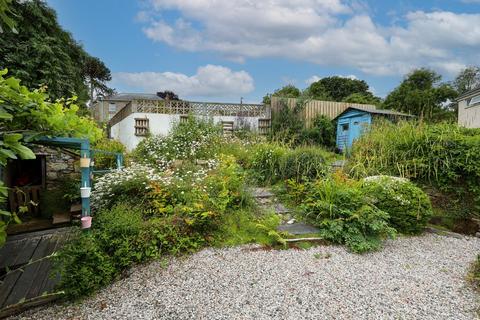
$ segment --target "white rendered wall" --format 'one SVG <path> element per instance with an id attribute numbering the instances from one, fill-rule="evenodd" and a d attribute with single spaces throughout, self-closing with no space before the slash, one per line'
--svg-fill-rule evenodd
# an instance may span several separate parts
<path id="1" fill-rule="evenodd" d="M 151 113 L 133 113 L 115 125 L 111 129 L 111 137 L 125 145 L 128 151 L 132 151 L 144 137 L 135 135 L 135 118 L 149 119 L 149 127 L 151 135 L 167 135 L 171 129 L 174 123 L 180 121 L 180 115 L 176 114 L 174 115 Z M 258 120 L 263 118 L 257 117 L 244 117 L 240 118 L 233 116 L 213 116 L 213 121 L 216 125 L 223 121 L 234 122 L 234 127 L 235 129 L 245 125 L 249 126 L 251 130 L 256 131 L 258 128 Z M 209 116 L 204 118 L 208 120 Z"/>
<path id="2" fill-rule="evenodd" d="M 458 109 L 458 124 L 461 126 L 468 128 L 480 128 L 480 105 L 476 105 L 471 107 L 467 107 L 467 100 L 463 100 L 459 102 Z"/>

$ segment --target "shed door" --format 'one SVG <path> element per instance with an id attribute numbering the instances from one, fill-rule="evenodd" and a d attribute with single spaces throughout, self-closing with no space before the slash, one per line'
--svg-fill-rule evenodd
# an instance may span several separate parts
<path id="1" fill-rule="evenodd" d="M 365 115 L 361 117 L 354 117 L 350 119 L 350 128 L 348 146 L 350 147 L 352 146 L 354 141 L 360 137 L 363 131 L 369 125 L 370 121 L 370 117 L 369 115 Z"/>

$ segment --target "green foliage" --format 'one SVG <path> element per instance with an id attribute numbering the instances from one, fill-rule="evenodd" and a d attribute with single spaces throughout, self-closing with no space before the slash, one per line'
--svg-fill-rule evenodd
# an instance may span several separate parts
<path id="1" fill-rule="evenodd" d="M 382 104 L 382 100 L 369 92 L 367 93 L 353 93 L 343 99 L 343 102 L 353 103 L 364 104 L 368 104 L 372 105 L 379 106 Z"/>
<path id="2" fill-rule="evenodd" d="M 345 245 L 355 252 L 361 253 L 379 249 L 384 238 L 395 236 L 395 229 L 388 225 L 389 214 L 377 208 L 370 197 L 365 195 L 357 182 L 331 178 L 308 183 L 303 188 L 302 201 L 300 207 L 306 220 L 320 228 L 320 235 L 327 240 Z"/>
<path id="3" fill-rule="evenodd" d="M 313 121 L 312 127 L 303 129 L 300 134 L 299 140 L 298 144 L 317 145 L 324 146 L 324 147 L 332 149 L 336 146 L 336 128 L 335 124 L 331 119 L 326 116 L 322 115 L 318 115 Z"/>
<path id="4" fill-rule="evenodd" d="M 74 104 L 75 98 L 64 101 L 58 101 L 54 103 L 47 101 L 47 95 L 44 89 L 29 90 L 20 84 L 20 80 L 13 77 L 4 78 L 8 70 L 0 70 L 0 166 L 6 166 L 8 159 L 34 159 L 36 155 L 24 144 L 35 140 L 40 135 L 69 136 L 87 138 L 93 142 L 102 136 L 102 132 L 92 119 L 82 117 L 77 114 L 78 106 Z M 0 232 L 4 232 L 7 224 L 3 221 L 0 225 Z M 0 239 L 0 246 L 4 243 Z M 4 203 L 1 198 L 0 204 Z"/>
<path id="5" fill-rule="evenodd" d="M 469 215 L 478 215 L 480 207 L 480 171 L 480 139 L 479 130 L 461 128 L 453 124 L 442 124 L 422 125 L 404 122 L 395 125 L 390 123 L 383 123 L 375 125 L 358 140 L 354 144 L 350 160 L 351 172 L 355 177 L 364 177 L 374 175 L 388 175 L 404 177 L 423 184 L 432 184 L 444 192 L 455 194 L 457 203 L 462 207 L 468 208 Z"/>
<path id="6" fill-rule="evenodd" d="M 109 153 L 95 152 L 93 158 L 95 165 L 95 169 L 107 169 L 116 168 L 116 155 L 111 153 L 121 153 L 126 156 L 126 149 L 124 145 L 120 142 L 115 140 L 106 138 L 102 138 L 93 145 L 93 149 L 98 150 L 109 152 Z"/>
<path id="7" fill-rule="evenodd" d="M 79 174 L 72 176 L 65 176 L 57 180 L 54 188 L 48 190 L 48 192 L 42 192 L 40 198 L 40 210 L 42 217 L 51 218 L 56 213 L 66 213 L 70 212 L 70 206 L 74 203 L 80 202 L 79 188 L 81 187 L 80 178 Z"/>
<path id="8" fill-rule="evenodd" d="M 433 213 L 429 197 L 419 188 L 412 183 L 405 179 L 386 176 L 378 176 L 364 179 L 362 185 L 362 192 L 373 199 L 373 205 L 389 214 L 389 224 L 399 232 L 406 234 L 418 234 L 422 233 Z"/>
<path id="9" fill-rule="evenodd" d="M 480 288 L 480 255 L 477 255 L 477 257 L 472 266 L 471 270 L 469 274 L 469 278 L 470 280 L 477 289 Z"/>
<path id="10" fill-rule="evenodd" d="M 468 91 L 476 88 L 480 86 L 480 68 L 476 66 L 471 66 L 466 68 L 459 73 L 455 79 L 452 84 L 456 91 L 460 95 Z"/>
<path id="11" fill-rule="evenodd" d="M 89 88 L 89 97 L 92 102 L 96 97 L 108 95 L 112 95 L 114 91 L 105 84 L 111 80 L 111 75 L 110 71 L 101 60 L 95 57 L 87 56 L 85 57 L 83 69 L 84 76 L 88 84 Z"/>
<path id="12" fill-rule="evenodd" d="M 153 136 L 142 140 L 134 151 L 132 156 L 139 162 L 155 165 L 166 166 L 171 160 L 181 160 L 210 159 L 217 153 L 222 137 L 220 127 L 213 124 L 213 121 L 204 120 L 201 118 L 190 115 L 187 121 L 175 123 L 168 136 L 164 137 L 160 136 Z"/>
<path id="13" fill-rule="evenodd" d="M 14 14 L 11 9 L 12 1 L 14 0 L 0 0 L 0 33 L 4 33 L 3 32 L 2 24 L 4 24 L 14 33 L 19 33 L 16 29 L 16 23 L 13 17 L 11 17 L 15 15 Z"/>
<path id="14" fill-rule="evenodd" d="M 267 94 L 263 99 L 263 103 L 269 105 L 271 102 L 271 96 L 286 98 L 296 98 L 300 97 L 301 93 L 300 89 L 299 89 L 294 86 L 290 84 L 276 90 L 273 94 Z"/>
<path id="15" fill-rule="evenodd" d="M 422 68 L 415 70 L 406 76 L 402 83 L 387 96 L 384 102 L 384 108 L 395 110 L 418 116 L 422 120 L 432 121 L 442 119 L 448 119 L 455 116 L 449 106 L 444 104 L 448 100 L 453 100 L 457 95 L 456 91 L 448 84 L 440 83 L 442 76 L 431 70 Z"/>
<path id="16" fill-rule="evenodd" d="M 334 76 L 330 77 L 326 77 L 312 83 L 306 90 L 306 94 L 310 99 L 323 100 L 342 101 L 353 94 L 360 94 L 374 99 L 375 98 L 369 90 L 369 86 L 364 80 L 352 79 L 344 77 Z"/>
<path id="17" fill-rule="evenodd" d="M 75 95 L 79 97 L 79 105 L 83 107 L 88 98 L 88 91 L 85 76 L 101 84 L 105 77 L 96 78 L 90 73 L 84 72 L 89 70 L 86 64 L 93 58 L 88 55 L 79 43 L 75 41 L 70 33 L 64 30 L 57 21 L 56 13 L 44 1 L 38 0 L 30 1 L 14 1 L 10 3 L 10 9 L 15 12 L 16 29 L 4 31 L 0 38 L 0 68 L 8 68 L 14 76 L 22 80 L 23 84 L 32 89 L 47 85 L 50 99 L 54 100 Z M 2 9 L 3 3 L 0 7 L 0 17 L 5 16 Z"/>
<path id="18" fill-rule="evenodd" d="M 332 154 L 318 147 L 301 147 L 294 149 L 290 149 L 278 144 L 272 143 L 265 143 L 256 145 L 252 149 L 252 162 L 248 168 L 252 170 L 252 174 L 258 182 L 265 184 L 271 184 L 282 180 L 293 179 L 297 181 L 312 179 L 324 176 L 329 168 L 326 159 L 332 159 Z"/>
<path id="19" fill-rule="evenodd" d="M 303 105 L 303 101 L 298 101 L 294 108 L 290 108 L 286 101 L 282 99 L 280 109 L 272 114 L 271 131 L 272 139 L 279 141 L 290 142 L 294 143 L 298 140 L 298 136 L 305 126 L 302 116 Z"/>
<path id="20" fill-rule="evenodd" d="M 61 279 L 59 287 L 65 291 L 66 298 L 76 298 L 85 295 L 91 294 L 102 287 L 108 284 L 114 279 L 117 272 L 113 266 L 111 258 L 105 253 L 96 240 L 96 233 L 79 233 L 75 236 L 72 236 L 73 239 L 64 247 L 60 250 L 55 260 L 55 269 L 60 273 Z"/>

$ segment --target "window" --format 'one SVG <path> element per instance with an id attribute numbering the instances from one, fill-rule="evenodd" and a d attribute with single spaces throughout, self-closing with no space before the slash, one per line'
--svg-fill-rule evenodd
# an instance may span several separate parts
<path id="1" fill-rule="evenodd" d="M 467 100 L 467 105 L 468 107 L 476 105 L 479 105 L 480 103 L 480 95 L 478 96 L 476 96 L 471 98 Z"/>
<path id="2" fill-rule="evenodd" d="M 117 111 L 116 106 L 116 104 L 114 103 L 109 103 L 109 112 L 111 113 L 115 113 Z"/>
<path id="3" fill-rule="evenodd" d="M 222 121 L 223 134 L 226 135 L 231 135 L 233 131 L 234 123 L 233 121 Z"/>
<path id="4" fill-rule="evenodd" d="M 135 118 L 135 135 L 140 136 L 146 136 L 149 132 L 149 119 L 147 118 Z"/>
<path id="5" fill-rule="evenodd" d="M 349 129 L 349 125 L 347 122 L 346 124 L 342 124 L 341 127 L 343 132 L 348 131 Z"/>

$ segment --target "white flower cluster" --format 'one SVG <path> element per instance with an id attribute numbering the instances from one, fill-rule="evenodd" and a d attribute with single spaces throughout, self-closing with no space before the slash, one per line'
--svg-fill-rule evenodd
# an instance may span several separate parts
<path id="1" fill-rule="evenodd" d="M 410 204 L 410 200 L 405 198 L 402 194 L 397 194 L 395 190 L 395 185 L 401 184 L 409 182 L 409 180 L 405 178 L 392 176 L 382 175 L 376 176 L 370 176 L 363 179 L 364 183 L 371 183 L 380 185 L 384 191 L 392 195 L 394 199 L 402 205 L 406 205 Z"/>
<path id="2" fill-rule="evenodd" d="M 119 185 L 134 181 L 144 180 L 143 184 L 147 192 L 150 188 L 148 181 L 160 181 L 165 178 L 158 173 L 154 168 L 136 163 L 133 163 L 131 166 L 110 172 L 99 178 L 95 181 L 91 196 L 91 202 L 92 208 L 99 209 L 106 205 L 111 197 L 113 197 L 112 191 L 116 185 Z"/>

